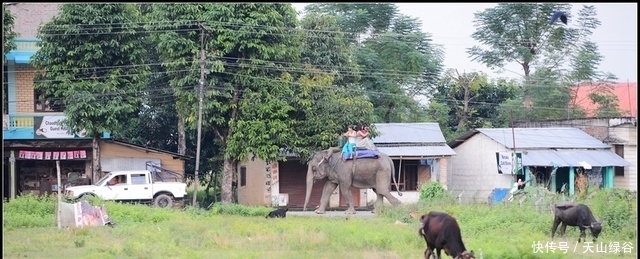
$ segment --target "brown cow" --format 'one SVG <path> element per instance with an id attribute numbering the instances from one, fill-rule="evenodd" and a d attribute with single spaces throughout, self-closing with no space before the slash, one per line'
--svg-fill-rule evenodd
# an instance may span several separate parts
<path id="1" fill-rule="evenodd" d="M 461 237 L 461 232 L 457 221 L 451 216 L 442 212 L 431 211 L 427 214 L 421 216 L 420 218 L 421 226 L 419 232 L 419 234 L 426 240 L 427 248 L 424 253 L 425 259 L 430 259 L 431 255 L 435 255 L 437 259 L 441 259 L 441 250 L 443 249 L 446 255 L 448 255 L 455 259 L 475 259 L 473 251 L 467 252 Z M 434 254 L 433 249 L 436 249 L 436 254 Z"/>

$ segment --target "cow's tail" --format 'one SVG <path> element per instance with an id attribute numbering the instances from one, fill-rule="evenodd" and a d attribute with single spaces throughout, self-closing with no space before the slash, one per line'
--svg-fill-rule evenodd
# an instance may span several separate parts
<path id="1" fill-rule="evenodd" d="M 429 217 L 425 214 L 426 215 L 422 215 L 419 220 L 421 224 L 419 230 L 419 235 L 425 238 L 426 238 L 426 232 L 428 231 L 428 227 Z"/>

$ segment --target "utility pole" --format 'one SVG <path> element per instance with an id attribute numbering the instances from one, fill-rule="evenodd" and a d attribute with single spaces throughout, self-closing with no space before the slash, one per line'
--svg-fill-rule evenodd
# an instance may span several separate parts
<path id="1" fill-rule="evenodd" d="M 514 179 L 517 183 L 518 158 L 516 151 L 515 132 L 514 126 L 513 115 L 513 111 L 511 108 L 510 113 L 510 121 L 512 133 L 513 148 L 513 152 L 512 156 L 514 157 L 514 161 L 513 168 Z"/>
<path id="2" fill-rule="evenodd" d="M 204 45 L 204 38 L 205 28 L 201 22 L 199 25 L 201 31 L 200 40 L 201 53 L 199 62 L 200 66 L 201 74 L 199 84 L 199 100 L 197 130 L 197 148 L 195 169 L 194 190 L 192 205 L 197 207 L 197 195 L 199 183 L 199 170 L 201 147 L 201 142 L 202 120 L 202 110 L 204 94 L 205 74 L 205 65 L 206 57 Z"/>

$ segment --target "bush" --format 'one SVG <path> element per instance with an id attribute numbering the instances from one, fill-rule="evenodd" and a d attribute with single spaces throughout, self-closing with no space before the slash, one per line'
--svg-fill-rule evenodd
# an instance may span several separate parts
<path id="1" fill-rule="evenodd" d="M 449 196 L 447 192 L 439 183 L 435 182 L 430 182 L 426 184 L 425 184 L 420 187 L 420 195 L 419 200 L 422 201 L 426 201 L 430 200 L 448 198 L 448 195 Z"/>
<path id="2" fill-rule="evenodd" d="M 49 227 L 55 224 L 55 216 L 57 197 L 53 195 L 36 196 L 32 194 L 27 194 L 3 203 L 3 227 Z"/>
<path id="3" fill-rule="evenodd" d="M 247 206 L 236 204 L 226 204 L 216 203 L 210 208 L 210 213 L 214 215 L 223 214 L 229 215 L 252 216 L 266 216 L 269 212 L 273 210 L 273 208 L 261 206 Z"/>

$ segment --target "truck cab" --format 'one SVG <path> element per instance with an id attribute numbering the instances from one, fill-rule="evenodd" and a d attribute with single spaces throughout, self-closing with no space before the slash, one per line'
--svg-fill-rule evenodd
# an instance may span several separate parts
<path id="1" fill-rule="evenodd" d="M 164 182 L 158 177 L 154 177 L 153 171 L 143 170 L 127 170 L 125 171 L 114 171 L 107 174 L 94 184 L 69 187 L 65 189 L 65 196 L 70 199 L 77 199 L 89 196 L 93 196 L 98 197 L 104 200 L 111 200 L 125 202 L 150 203 L 159 207 L 172 207 L 174 203 L 183 201 L 187 196 L 187 187 L 186 183 L 178 182 Z"/>

